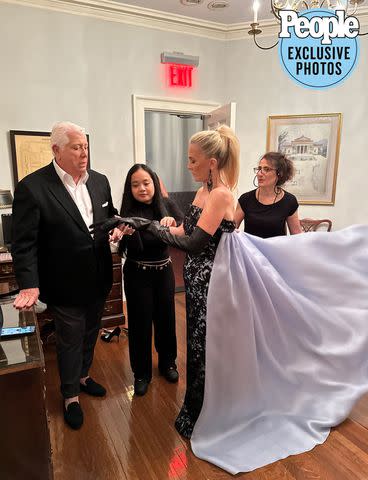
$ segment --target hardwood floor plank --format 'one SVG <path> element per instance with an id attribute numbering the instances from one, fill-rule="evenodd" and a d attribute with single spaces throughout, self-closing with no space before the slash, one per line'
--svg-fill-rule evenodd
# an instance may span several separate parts
<path id="1" fill-rule="evenodd" d="M 303 453 L 305 454 L 291 456 L 282 461 L 288 471 L 291 472 L 296 480 L 334 480 L 334 477 L 331 477 L 329 472 L 325 468 L 324 464 L 319 463 L 313 456 L 310 452 Z"/>
<path id="2" fill-rule="evenodd" d="M 357 446 L 340 433 L 338 428 L 331 432 L 328 438 L 324 444 L 314 448 L 311 454 L 317 462 L 324 466 L 329 473 L 331 480 L 366 480 L 368 477 L 368 456 Z"/>
<path id="3" fill-rule="evenodd" d="M 368 437 L 366 428 L 360 424 L 348 418 L 345 422 L 338 426 L 338 431 L 368 455 Z"/>
<path id="4" fill-rule="evenodd" d="M 355 406 L 353 410 L 350 415 L 350 418 L 361 424 L 363 426 L 367 428 L 368 428 L 368 394 L 366 394 L 366 395 L 362 397 L 358 403 Z"/>

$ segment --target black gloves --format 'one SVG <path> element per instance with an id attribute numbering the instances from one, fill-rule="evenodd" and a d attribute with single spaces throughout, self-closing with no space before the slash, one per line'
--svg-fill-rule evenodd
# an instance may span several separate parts
<path id="1" fill-rule="evenodd" d="M 148 227 L 151 222 L 151 220 L 139 217 L 125 217 L 115 216 L 105 220 L 101 222 L 95 223 L 90 226 L 90 231 L 93 235 L 97 232 L 102 233 L 107 233 L 109 232 L 118 226 L 122 224 L 126 224 L 130 226 L 136 230 L 142 230 Z"/>
<path id="2" fill-rule="evenodd" d="M 148 227 L 147 230 L 165 243 L 195 255 L 200 253 L 208 243 L 211 237 L 211 235 L 206 232 L 198 226 L 194 229 L 193 233 L 189 236 L 183 235 L 185 236 L 171 234 L 168 227 L 161 226 L 158 221 L 152 221 Z"/>
<path id="3" fill-rule="evenodd" d="M 122 223 L 121 218 L 122 217 L 116 216 L 107 219 L 103 221 L 92 224 L 89 228 L 91 234 L 102 233 L 107 233 L 109 232 Z"/>
<path id="4" fill-rule="evenodd" d="M 139 231 L 147 229 L 147 227 L 151 224 L 152 220 L 140 217 L 123 217 L 120 222 L 128 225 L 134 229 Z"/>
<path id="5" fill-rule="evenodd" d="M 113 229 L 119 225 L 124 224 L 128 225 L 136 230 L 140 231 L 144 230 L 148 231 L 157 238 L 158 238 L 165 243 L 185 251 L 191 254 L 199 254 L 209 242 L 211 235 L 206 232 L 198 226 L 194 229 L 193 233 L 189 236 L 180 236 L 169 233 L 169 227 L 163 226 L 157 221 L 153 221 L 139 217 L 120 217 L 116 216 L 108 219 L 106 221 L 93 224 L 90 228 L 92 233 L 101 232 L 106 233 Z"/>

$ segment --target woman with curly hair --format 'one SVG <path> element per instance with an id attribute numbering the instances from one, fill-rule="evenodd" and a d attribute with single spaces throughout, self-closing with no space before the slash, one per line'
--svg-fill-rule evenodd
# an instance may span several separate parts
<path id="1" fill-rule="evenodd" d="M 244 219 L 244 232 L 263 238 L 286 235 L 286 223 L 291 234 L 301 233 L 301 229 L 298 216 L 298 202 L 295 196 L 283 189 L 282 185 L 293 177 L 294 173 L 294 167 L 293 162 L 284 155 L 277 152 L 267 152 L 261 159 L 258 166 L 254 168 L 255 177 L 253 182 L 257 188 L 240 196 L 235 215 L 235 220 L 238 227 Z"/>

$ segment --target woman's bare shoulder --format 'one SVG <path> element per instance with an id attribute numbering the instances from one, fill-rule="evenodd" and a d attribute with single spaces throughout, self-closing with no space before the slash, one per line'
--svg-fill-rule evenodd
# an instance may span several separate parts
<path id="1" fill-rule="evenodd" d="M 231 192 L 227 187 L 223 186 L 221 186 L 214 188 L 210 193 L 209 197 L 212 201 L 216 202 L 220 202 L 233 203 L 233 196 Z"/>
<path id="2" fill-rule="evenodd" d="M 195 204 L 197 204 L 201 197 L 203 193 L 203 187 L 204 186 L 200 187 L 197 191 L 192 203 Z"/>

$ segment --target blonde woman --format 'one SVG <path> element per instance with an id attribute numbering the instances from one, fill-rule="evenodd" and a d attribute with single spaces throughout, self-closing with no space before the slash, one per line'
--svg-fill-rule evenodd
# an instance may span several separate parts
<path id="1" fill-rule="evenodd" d="M 186 287 L 188 343 L 187 354 L 187 389 L 183 405 L 176 421 L 176 429 L 190 439 L 194 454 L 234 474 L 252 470 L 291 455 L 307 451 L 326 440 L 331 428 L 345 419 L 356 400 L 368 390 L 368 333 L 366 328 L 368 316 L 368 297 L 365 292 L 368 281 L 368 225 L 353 226 L 337 232 L 263 238 L 243 232 L 235 232 L 232 190 L 238 177 L 239 147 L 237 139 L 229 128 L 222 126 L 215 131 L 200 132 L 192 137 L 189 148 L 189 168 L 195 180 L 202 183 L 181 227 L 166 227 L 158 222 L 135 217 L 116 219 L 139 229 L 145 228 L 165 242 L 187 251 L 184 273 Z M 113 219 L 105 228 L 109 229 L 117 223 Z"/>

